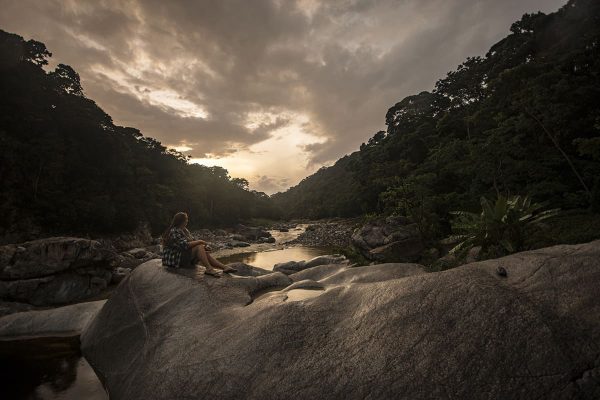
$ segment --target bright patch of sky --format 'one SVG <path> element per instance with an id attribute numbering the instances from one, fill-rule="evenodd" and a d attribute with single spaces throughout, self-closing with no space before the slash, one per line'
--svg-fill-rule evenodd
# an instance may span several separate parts
<path id="1" fill-rule="evenodd" d="M 316 171 L 321 166 L 317 165 L 309 166 L 306 162 L 308 155 L 303 149 L 307 144 L 322 143 L 327 139 L 306 132 L 305 128 L 308 121 L 308 117 L 296 114 L 287 114 L 279 115 L 267 112 L 248 113 L 246 125 L 250 129 L 255 129 L 262 125 L 272 123 L 279 118 L 290 118 L 290 122 L 284 126 L 273 130 L 269 139 L 240 150 L 230 156 L 220 157 L 192 158 L 189 162 L 210 166 L 219 166 L 228 170 L 231 176 L 238 177 L 244 177 L 249 180 L 250 188 L 271 194 L 286 189 L 290 183 L 288 178 L 295 176 L 306 176 Z M 262 188 L 258 186 L 264 182 L 260 179 L 265 175 L 281 183 L 280 187 Z M 187 145 L 172 147 L 176 149 L 191 149 Z"/>

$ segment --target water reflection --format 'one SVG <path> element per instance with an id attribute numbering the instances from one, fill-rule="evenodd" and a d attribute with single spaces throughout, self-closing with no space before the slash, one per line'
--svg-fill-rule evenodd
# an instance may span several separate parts
<path id="1" fill-rule="evenodd" d="M 292 247 L 288 248 L 268 251 L 245 253 L 240 253 L 223 257 L 219 257 L 219 260 L 224 263 L 242 262 L 253 266 L 269 270 L 272 270 L 273 266 L 278 263 L 290 261 L 295 261 L 308 260 L 321 255 L 331 254 L 332 250 L 327 248 L 305 247 Z"/>
<path id="2" fill-rule="evenodd" d="M 17 342 L 4 342 L 0 347 L 0 384 L 3 394 L 2 398 L 20 400 L 78 400 L 82 399 L 91 400 L 107 400 L 108 396 L 92 368 L 82 356 L 77 348 L 54 339 L 40 347 L 40 339 L 34 344 L 25 344 Z M 72 338 L 59 340 L 72 340 Z M 22 348 L 27 345 L 27 349 Z"/>

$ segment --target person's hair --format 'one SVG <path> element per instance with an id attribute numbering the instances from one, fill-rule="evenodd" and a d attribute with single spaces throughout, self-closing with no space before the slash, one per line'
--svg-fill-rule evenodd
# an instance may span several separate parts
<path id="1" fill-rule="evenodd" d="M 164 232 L 161 238 L 161 242 L 163 246 L 167 244 L 169 234 L 172 228 L 177 227 L 181 227 L 183 223 L 188 217 L 188 215 L 184 212 L 179 212 L 174 215 L 174 216 L 170 225 Z"/>

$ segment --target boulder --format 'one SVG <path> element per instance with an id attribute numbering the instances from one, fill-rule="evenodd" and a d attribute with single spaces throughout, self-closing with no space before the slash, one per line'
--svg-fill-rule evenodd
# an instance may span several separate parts
<path id="1" fill-rule="evenodd" d="M 227 245 L 233 247 L 246 247 L 250 246 L 250 244 L 246 242 L 242 241 L 234 240 L 232 240 L 228 242 Z"/>
<path id="2" fill-rule="evenodd" d="M 306 262 L 304 261 L 287 261 L 289 262 L 278 263 L 274 265 L 273 270 L 274 271 L 282 272 L 283 273 L 287 275 L 292 274 L 299 271 L 303 269 Z"/>
<path id="3" fill-rule="evenodd" d="M 122 268 L 133 269 L 145 262 L 157 258 L 161 258 L 162 250 L 162 245 L 153 245 L 145 248 L 136 248 L 117 254 L 111 265 L 116 268 Z"/>
<path id="4" fill-rule="evenodd" d="M 111 273 L 117 256 L 111 249 L 100 242 L 88 239 L 67 237 L 54 237 L 22 243 L 17 245 L 6 245 L 0 247 L 0 299 L 26 303 L 40 306 L 62 304 L 83 300 L 98 293 L 106 288 L 111 279 Z"/>
<path id="5" fill-rule="evenodd" d="M 21 244 L 0 246 L 0 279 L 7 280 L 24 279 L 42 277 L 77 268 L 95 266 L 106 267 L 115 256 L 114 252 L 97 241 L 82 238 L 64 237 L 52 237 L 26 242 Z"/>
<path id="6" fill-rule="evenodd" d="M 315 267 L 320 265 L 329 264 L 336 264 L 347 263 L 348 261 L 345 256 L 337 254 L 332 255 L 328 255 L 318 256 L 310 260 L 306 261 L 290 261 L 282 263 L 275 264 L 272 271 L 278 271 L 288 275 L 298 272 L 305 269 Z"/>
<path id="7" fill-rule="evenodd" d="M 273 272 L 264 269 L 240 262 L 235 262 L 227 264 L 228 267 L 233 267 L 238 271 L 233 274 L 239 276 L 256 276 L 265 275 Z"/>
<path id="8" fill-rule="evenodd" d="M 93 268 L 81 268 L 73 271 L 37 278 L 8 281 L 0 280 L 0 298 L 20 302 L 27 303 L 38 306 L 53 305 L 58 305 L 81 301 L 98 294 L 106 289 L 112 278 L 112 272 L 108 269 L 91 267 Z"/>
<path id="9" fill-rule="evenodd" d="M 382 261 L 393 260 L 399 262 L 414 262 L 418 261 L 424 249 L 423 242 L 417 237 L 410 237 L 404 240 L 395 241 L 373 249 L 369 250 L 368 254 L 368 258 L 372 260 Z"/>
<path id="10" fill-rule="evenodd" d="M 352 237 L 352 242 L 357 246 L 362 249 L 369 249 L 373 248 L 378 247 L 384 244 L 386 236 L 382 227 L 371 224 L 366 224 L 357 231 Z"/>
<path id="11" fill-rule="evenodd" d="M 257 227 L 250 227 L 240 224 L 236 225 L 236 232 L 244 237 L 244 240 L 257 240 L 263 237 L 269 237 L 272 235 L 264 229 Z"/>
<path id="12" fill-rule="evenodd" d="M 104 305 L 106 300 L 90 302 L 76 304 L 52 309 L 20 312 L 16 313 L 0 318 L 0 341 L 7 340 L 12 340 L 25 337 L 51 337 L 79 336 L 83 330 Z"/>
<path id="13" fill-rule="evenodd" d="M 304 279 L 293 283 L 281 291 L 285 292 L 296 289 L 315 290 L 323 290 L 326 288 L 325 287 L 322 283 L 315 281 L 311 279 Z"/>
<path id="14" fill-rule="evenodd" d="M 141 259 L 145 258 L 148 252 L 145 248 L 133 248 L 135 249 L 131 249 L 126 252 L 127 253 L 131 255 L 137 259 Z"/>
<path id="15" fill-rule="evenodd" d="M 131 268 L 119 267 L 118 267 L 113 270 L 112 277 L 112 282 L 113 284 L 117 284 L 121 282 L 125 277 L 131 273 L 132 269 Z"/>
<path id="16" fill-rule="evenodd" d="M 138 267 L 118 288 L 82 335 L 82 351 L 107 387 L 111 399 L 165 399 L 182 398 L 257 399 L 308 398 L 331 399 L 451 399 L 532 399 L 595 399 L 600 397 L 600 296 L 600 240 L 585 245 L 558 246 L 470 264 L 440 273 L 425 273 L 421 265 L 396 263 L 357 267 L 332 264 L 321 265 L 298 272 L 297 283 L 308 279 L 321 284 L 325 290 L 312 290 L 313 295 L 295 301 L 289 297 L 293 290 L 272 292 L 252 300 L 256 292 L 285 282 L 285 275 L 275 273 L 256 277 L 233 277 L 193 279 L 170 273 L 153 261 Z M 508 272 L 506 276 L 497 275 L 499 265 Z"/>
<path id="17" fill-rule="evenodd" d="M 12 302 L 0 301 L 0 317 L 11 314 L 19 312 L 28 311 L 34 308 L 32 305 L 25 303 Z"/>
<path id="18" fill-rule="evenodd" d="M 392 216 L 385 218 L 381 218 L 368 222 L 354 232 L 351 238 L 352 243 L 366 259 L 382 262 L 386 261 L 407 262 L 412 262 L 417 261 L 425 248 L 420 235 L 417 225 L 409 221 L 406 217 L 400 216 Z"/>

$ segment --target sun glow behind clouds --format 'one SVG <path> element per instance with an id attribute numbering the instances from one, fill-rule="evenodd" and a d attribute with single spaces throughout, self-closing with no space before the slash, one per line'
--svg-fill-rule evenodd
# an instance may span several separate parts
<path id="1" fill-rule="evenodd" d="M 192 158 L 189 162 L 210 166 L 219 166 L 227 169 L 231 177 L 242 177 L 248 179 L 251 189 L 267 192 L 269 194 L 288 188 L 289 184 L 283 184 L 278 189 L 260 187 L 261 177 L 267 176 L 279 180 L 293 176 L 305 176 L 315 171 L 319 166 L 307 166 L 308 155 L 302 148 L 308 144 L 323 143 L 325 139 L 306 132 L 305 127 L 308 121 L 308 117 L 297 114 L 281 115 L 265 112 L 249 114 L 245 125 L 250 129 L 256 129 L 262 125 L 272 123 L 279 118 L 291 119 L 289 123 L 272 131 L 269 139 L 240 150 L 228 156 L 216 158 Z"/>

